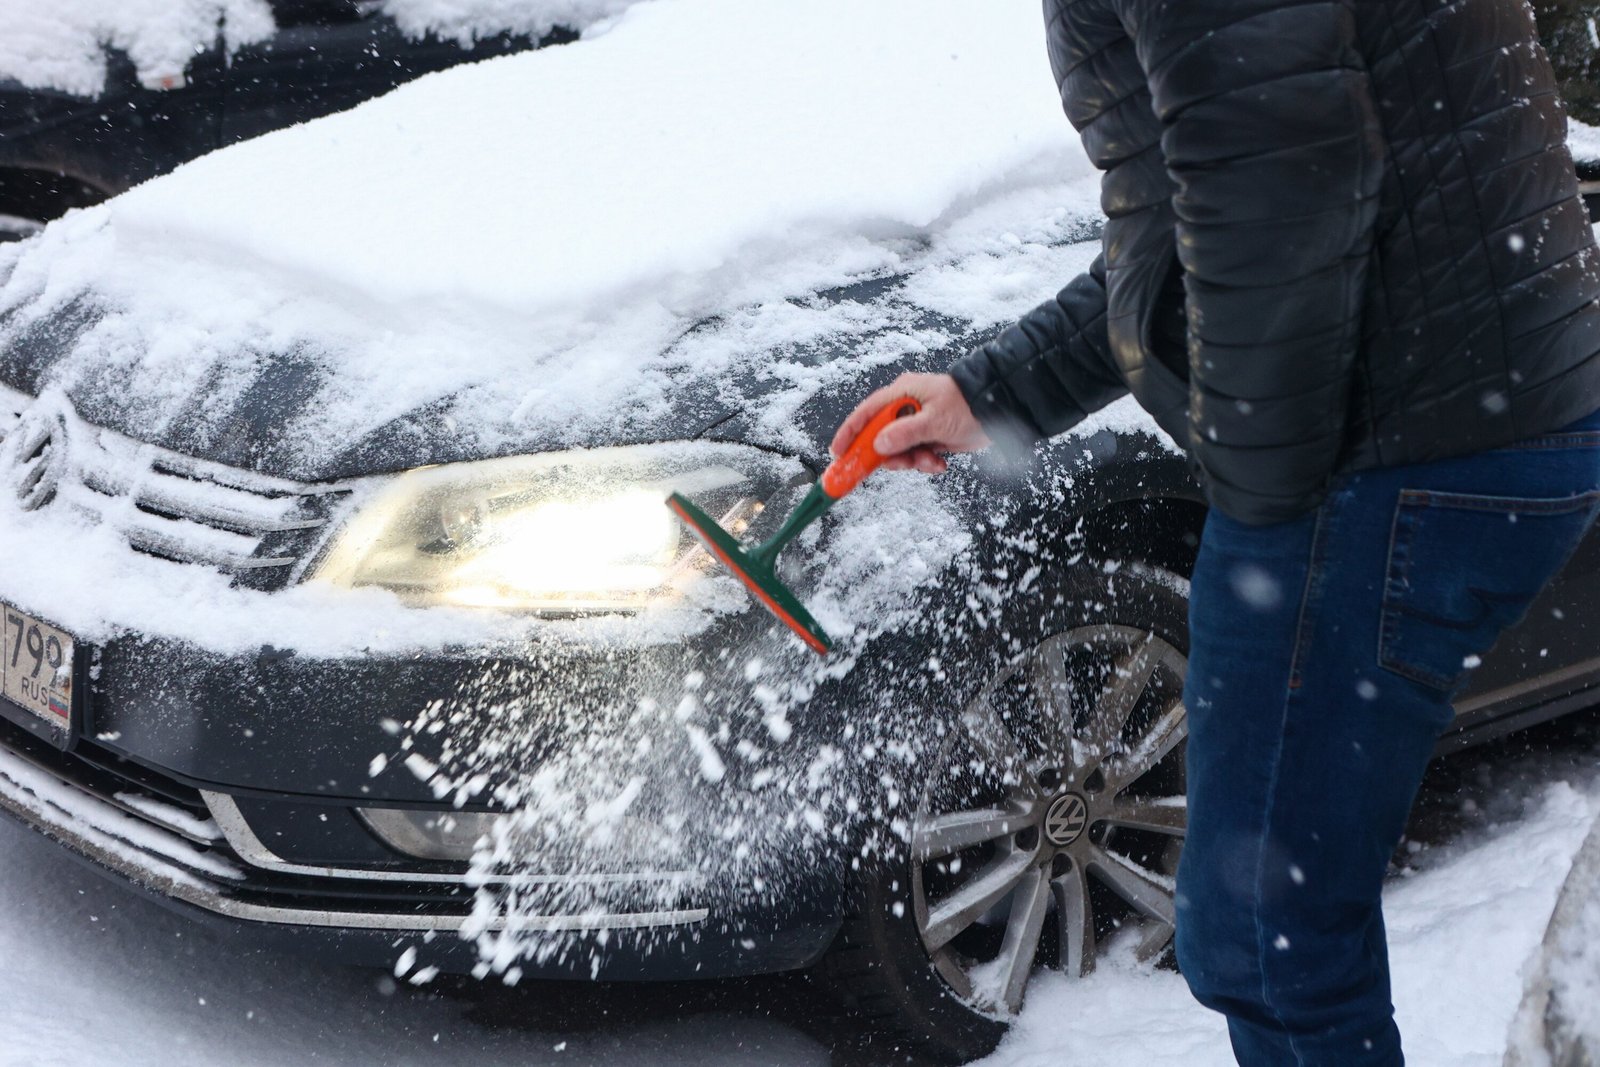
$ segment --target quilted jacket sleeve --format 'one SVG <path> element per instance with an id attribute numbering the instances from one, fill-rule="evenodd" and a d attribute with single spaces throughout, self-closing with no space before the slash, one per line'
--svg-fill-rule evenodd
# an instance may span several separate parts
<path id="1" fill-rule="evenodd" d="M 1088 415 L 1128 392 L 1111 356 L 1106 323 L 1105 266 L 1103 256 L 1096 258 L 1089 270 L 1014 324 L 958 361 L 950 371 L 985 431 L 1003 448 L 1018 449 L 1068 429 Z"/>
<path id="2" fill-rule="evenodd" d="M 1317 505 L 1339 458 L 1360 331 L 1365 277 L 1376 217 L 1384 149 L 1382 130 L 1348 0 L 1117 0 L 1163 127 L 1162 152 L 1176 186 L 1177 245 L 1187 292 L 1191 446 L 1212 504 L 1241 521 L 1260 524 L 1291 519 Z"/>

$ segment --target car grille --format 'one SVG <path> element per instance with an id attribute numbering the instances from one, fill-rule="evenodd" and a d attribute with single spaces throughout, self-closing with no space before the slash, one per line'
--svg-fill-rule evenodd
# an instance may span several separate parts
<path id="1" fill-rule="evenodd" d="M 135 551 L 171 560 L 210 566 L 233 575 L 237 585 L 266 589 L 281 588 L 297 572 L 295 566 L 314 551 L 335 505 L 349 490 L 344 486 L 299 483 L 183 456 L 83 422 L 62 398 L 52 395 L 40 399 L 0 386 L 0 481 L 8 482 L 22 508 L 70 507 L 118 531 Z"/>
<path id="2" fill-rule="evenodd" d="M 227 848 L 221 831 L 207 809 L 198 790 L 126 760 L 93 743 L 80 741 L 70 754 L 36 738 L 9 721 L 0 719 L 0 756 L 8 757 L 0 766 L 0 777 L 30 788 L 40 800 L 65 813 L 86 818 L 114 836 L 155 848 L 164 860 L 187 871 L 213 878 L 242 879 L 243 867 Z"/>

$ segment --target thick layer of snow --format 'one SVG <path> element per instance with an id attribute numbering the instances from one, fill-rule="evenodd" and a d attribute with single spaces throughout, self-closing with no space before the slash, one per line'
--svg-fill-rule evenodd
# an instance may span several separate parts
<path id="1" fill-rule="evenodd" d="M 1568 118 L 1568 146 L 1575 160 L 1582 161 L 1600 161 L 1600 129 L 1581 122 L 1575 119 Z"/>
<path id="2" fill-rule="evenodd" d="M 29 87 L 53 89 L 88 96 L 100 93 L 105 85 L 107 48 L 121 50 L 128 55 L 141 79 L 155 82 L 184 73 L 192 56 L 219 43 L 230 50 L 269 37 L 275 26 L 267 0 L 0 0 L 0 78 L 14 79 Z"/>
<path id="3" fill-rule="evenodd" d="M 796 236 L 918 233 L 964 199 L 1005 184 L 1070 143 L 1039 47 L 1039 11 L 1026 0 L 895 0 L 754 4 L 738 0 L 675 0 L 637 5 L 598 41 L 442 71 L 353 110 L 203 158 L 116 201 L 110 214 L 121 252 L 157 246 L 292 274 L 304 288 L 333 285 L 393 305 L 431 299 L 522 314 L 580 306 L 597 312 L 616 299 L 655 291 L 670 279 L 785 256 Z"/>
<path id="4" fill-rule="evenodd" d="M 1596 822 L 1574 860 L 1553 913 L 1539 954 L 1530 963 L 1527 990 L 1512 1029 L 1512 1039 L 1506 1067 L 1545 1067 L 1590 1059 L 1600 1052 L 1600 820 Z"/>
<path id="5" fill-rule="evenodd" d="M 268 0 L 0 0 L 0 78 L 11 78 L 31 88 L 52 89 L 89 97 L 104 90 L 108 49 L 127 53 L 141 81 L 160 85 L 184 74 L 193 55 L 219 45 L 229 52 L 269 37 L 276 27 Z M 377 7 L 411 37 L 433 34 L 469 45 L 475 40 L 504 32 L 541 36 L 557 26 L 581 30 L 626 8 L 638 0 L 382 0 Z"/>
<path id="6" fill-rule="evenodd" d="M 1558 957 L 1552 968 L 1552 975 L 1564 1023 L 1570 1030 L 1570 1040 L 1579 1044 L 1592 1055 L 1600 1051 L 1600 882 L 1591 879 L 1573 888 L 1585 894 L 1570 927 L 1562 933 L 1557 947 Z"/>
<path id="7" fill-rule="evenodd" d="M 516 33 L 539 37 L 556 27 L 583 30 L 627 8 L 639 0 L 382 0 L 381 11 L 393 18 L 403 31 L 416 38 L 429 33 L 468 45 L 475 40 L 503 32 Z"/>

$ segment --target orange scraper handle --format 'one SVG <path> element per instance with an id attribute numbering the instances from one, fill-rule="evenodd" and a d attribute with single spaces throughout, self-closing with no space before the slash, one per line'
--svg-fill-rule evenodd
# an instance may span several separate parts
<path id="1" fill-rule="evenodd" d="M 922 406 L 917 399 L 907 396 L 890 403 L 875 414 L 844 452 L 832 462 L 822 475 L 821 484 L 824 492 L 835 501 L 851 491 L 887 457 L 879 453 L 875 446 L 876 437 L 885 427 L 898 418 L 919 412 Z"/>

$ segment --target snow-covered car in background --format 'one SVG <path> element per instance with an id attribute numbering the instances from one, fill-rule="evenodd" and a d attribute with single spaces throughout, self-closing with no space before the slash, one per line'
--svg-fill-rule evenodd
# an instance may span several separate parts
<path id="1" fill-rule="evenodd" d="M 1569 146 L 1574 158 L 1581 196 L 1592 222 L 1600 217 L 1600 129 L 1573 120 L 1569 122 Z"/>
<path id="2" fill-rule="evenodd" d="M 594 40 L 434 74 L 356 109 L 225 149 L 0 251 L 0 605 L 0 808 L 193 916 L 239 924 L 422 982 L 442 968 L 490 977 L 689 978 L 815 968 L 874 1024 L 946 1060 L 991 1048 L 1039 966 L 1084 974 L 1104 952 L 1162 958 L 1172 937 L 1172 879 L 1182 841 L 1186 581 L 1205 511 L 1181 457 L 1126 400 L 1011 470 L 963 460 L 944 478 L 877 474 L 783 558 L 784 575 L 841 647 L 817 658 L 717 569 L 663 506 L 677 488 L 751 538 L 773 528 L 826 462 L 825 443 L 856 398 L 905 369 L 941 367 L 1086 267 L 1099 248 L 1098 183 L 1055 104 L 1032 0 L 816 0 L 803 4 L 665 0 L 634 6 Z M 1590 540 L 1528 618 L 1478 669 L 1447 747 L 1592 703 L 1600 541 Z"/>
<path id="3" fill-rule="evenodd" d="M 582 25 L 624 8 L 629 0 L 535 0 L 514 6 L 485 0 L 443 4 L 435 0 L 185 0 L 139 5 L 119 0 L 66 4 L 51 0 L 10 0 L 0 5 L 0 241 L 18 239 L 71 208 L 96 203 L 206 152 L 265 132 L 346 109 L 423 74 L 458 64 L 574 39 Z"/>
<path id="4" fill-rule="evenodd" d="M 1600 122 L 1600 35 L 1597 31 L 1595 17 L 1598 11 L 1590 0 L 1534 0 L 1532 6 L 1540 31 L 1540 41 L 1553 65 L 1570 122 L 1569 139 L 1579 175 L 1582 195 L 1591 220 L 1600 219 L 1600 129 L 1595 128 Z"/>

